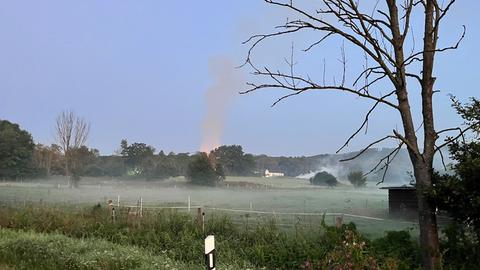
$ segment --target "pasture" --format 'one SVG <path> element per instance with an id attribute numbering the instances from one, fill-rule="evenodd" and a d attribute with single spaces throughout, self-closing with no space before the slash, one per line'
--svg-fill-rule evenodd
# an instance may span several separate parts
<path id="1" fill-rule="evenodd" d="M 342 214 L 345 222 L 353 221 L 361 232 L 372 238 L 383 236 L 386 231 L 408 229 L 416 236 L 417 226 L 415 222 L 391 219 L 388 215 L 388 204 L 387 191 L 378 189 L 376 186 L 359 189 L 354 189 L 346 185 L 334 188 L 318 187 L 311 186 L 307 179 L 287 178 L 239 177 L 228 177 L 220 187 L 200 187 L 188 185 L 183 177 L 161 181 L 156 181 L 94 178 L 83 178 L 79 188 L 67 188 L 65 178 L 54 178 L 42 181 L 20 183 L 16 182 L 0 182 L 0 202 L 7 204 L 24 205 L 28 203 L 41 204 L 66 204 L 72 206 L 86 206 L 100 203 L 104 205 L 109 198 L 116 202 L 120 197 L 120 206 L 136 206 L 142 197 L 144 211 L 154 211 L 156 207 L 187 207 L 189 197 L 193 216 L 196 207 L 201 207 L 205 210 L 207 220 L 213 216 L 229 216 L 236 225 L 243 227 L 274 220 L 279 227 L 287 229 L 313 229 L 319 226 L 325 212 L 326 224 L 333 224 L 335 217 Z M 188 211 L 183 208 L 175 211 Z"/>

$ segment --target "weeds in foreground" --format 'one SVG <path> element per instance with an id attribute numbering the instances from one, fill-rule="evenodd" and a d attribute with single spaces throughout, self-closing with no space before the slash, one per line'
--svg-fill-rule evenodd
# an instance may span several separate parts
<path id="1" fill-rule="evenodd" d="M 38 208 L 32 206 L 24 208 L 0 208 L 0 227 L 30 232 L 53 234 L 52 238 L 43 235 L 38 242 L 32 242 L 32 236 L 24 241 L 10 242 L 14 254 L 36 253 L 35 260 L 45 258 L 45 265 L 64 265 L 74 259 L 76 266 L 80 257 L 95 258 L 94 253 L 82 253 L 84 246 L 69 242 L 67 249 L 73 250 L 73 254 L 83 254 L 76 257 L 63 257 L 62 246 L 54 240 L 65 236 L 84 240 L 91 244 L 98 239 L 103 239 L 97 250 L 107 250 L 106 258 L 110 258 L 103 269 L 119 269 L 108 265 L 125 265 L 126 269 L 134 269 L 139 266 L 137 259 L 116 261 L 114 256 L 108 256 L 108 245 L 118 245 L 129 251 L 140 250 L 148 255 L 142 259 L 155 261 L 155 256 L 164 256 L 191 269 L 203 264 L 203 232 L 192 216 L 170 211 L 160 211 L 153 213 L 147 213 L 144 217 L 133 222 L 124 215 L 119 215 L 114 223 L 105 209 L 91 208 L 76 210 L 65 208 L 42 207 Z M 414 269 L 419 266 L 417 245 L 411 240 L 408 232 L 371 241 L 359 234 L 353 224 L 344 225 L 340 228 L 328 226 L 324 223 L 318 225 L 318 229 L 313 231 L 297 230 L 293 233 L 278 229 L 274 221 L 249 226 L 248 230 L 234 224 L 225 216 L 217 216 L 207 221 L 205 227 L 206 233 L 216 235 L 217 262 L 221 265 L 235 265 L 236 269 L 258 268 L 275 269 Z M 12 260 L 19 262 L 20 258 L 11 254 L 6 257 L 1 257 L 0 263 L 12 263 Z M 400 244 L 405 250 L 384 248 Z M 60 261 L 49 262 L 47 258 L 56 258 Z M 71 269 L 98 269 L 96 268 L 67 268 Z M 98 260 L 92 259 L 94 265 L 98 265 Z M 52 267 L 51 269 L 64 269 Z"/>

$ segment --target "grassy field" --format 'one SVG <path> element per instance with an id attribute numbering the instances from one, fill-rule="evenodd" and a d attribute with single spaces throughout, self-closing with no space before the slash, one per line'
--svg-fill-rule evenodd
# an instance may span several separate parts
<path id="1" fill-rule="evenodd" d="M 6 203 L 23 204 L 27 202 L 44 203 L 65 203 L 73 205 L 85 205 L 99 203 L 104 204 L 108 198 L 116 201 L 119 195 L 121 205 L 136 205 L 138 200 L 142 198 L 145 208 L 171 205 L 186 206 L 190 196 L 192 207 L 197 206 L 207 207 L 207 218 L 212 215 L 227 214 L 231 215 L 237 224 L 244 225 L 261 220 L 276 219 L 277 223 L 291 229 L 295 225 L 303 225 L 307 227 L 316 227 L 322 218 L 321 213 L 341 213 L 380 218 L 384 220 L 374 220 L 347 216 L 343 216 L 346 222 L 352 221 L 356 223 L 360 231 L 372 237 L 382 236 L 385 231 L 392 230 L 410 229 L 416 231 L 416 223 L 399 220 L 391 220 L 388 216 L 387 192 L 376 187 L 369 187 L 361 189 L 354 189 L 348 186 L 343 186 L 334 188 L 318 187 L 312 187 L 306 179 L 288 178 L 236 177 L 228 177 L 223 185 L 215 188 L 197 187 L 188 186 L 184 178 L 177 178 L 164 181 L 126 180 L 98 178 L 85 178 L 78 189 L 73 189 L 66 187 L 64 178 L 55 178 L 43 181 L 20 183 L 12 183 L 6 182 L 0 183 L 0 200 Z M 209 208 L 241 209 L 275 213 L 279 214 L 266 214 L 244 213 L 215 210 L 208 210 Z M 317 216 L 302 215 L 301 213 L 318 213 Z M 333 223 L 334 217 L 327 217 L 327 222 Z M 286 212 L 299 214 L 281 215 Z"/>
<path id="2" fill-rule="evenodd" d="M 338 228 L 319 223 L 316 229 L 305 230 L 297 227 L 294 233 L 280 229 L 273 220 L 243 228 L 235 225 L 228 216 L 215 216 L 206 221 L 204 227 L 199 225 L 193 216 L 168 210 L 148 212 L 141 218 L 137 218 L 133 221 L 127 216 L 119 215 L 114 223 L 109 216 L 108 209 L 87 207 L 82 208 L 42 206 L 28 204 L 24 207 L 13 207 L 7 206 L 0 208 L 0 264 L 13 266 L 17 269 L 184 269 L 200 269 L 203 262 L 203 241 L 205 234 L 215 234 L 218 269 L 328 269 L 335 264 L 365 265 L 364 269 L 411 269 L 410 266 L 418 265 L 418 250 L 416 241 L 412 241 L 409 233 L 404 231 L 388 234 L 381 238 L 371 240 L 358 233 L 354 225 L 348 224 Z M 311 268 L 301 268 L 307 263 L 315 266 Z M 394 267 L 383 267 L 394 263 Z M 353 253 L 358 255 L 344 257 Z"/>
<path id="3" fill-rule="evenodd" d="M 181 269 L 194 269 L 179 262 L 175 262 L 164 255 L 155 255 L 147 251 L 137 247 L 116 244 L 100 239 L 85 239 L 81 240 L 67 237 L 59 234 L 48 234 L 36 233 L 31 231 L 27 232 L 0 229 L 0 260 L 4 265 L 5 269 L 46 269 L 83 269 L 87 270 L 106 269 L 162 269 L 166 270 Z M 204 269 L 200 266 L 195 269 Z M 225 267 L 231 269 L 235 268 Z"/>

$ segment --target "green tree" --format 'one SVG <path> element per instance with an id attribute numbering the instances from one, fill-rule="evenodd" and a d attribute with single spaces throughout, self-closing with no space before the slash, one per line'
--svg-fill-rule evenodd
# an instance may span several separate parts
<path id="1" fill-rule="evenodd" d="M 445 251 L 444 258 L 447 265 L 455 265 L 455 269 L 476 269 L 480 263 L 480 142 L 477 137 L 480 133 L 480 101 L 472 97 L 471 103 L 464 105 L 454 99 L 453 106 L 465 121 L 465 123 L 475 136 L 469 141 L 464 137 L 461 141 L 455 140 L 449 144 L 449 152 L 454 162 L 451 166 L 451 173 L 442 175 L 434 173 L 435 186 L 432 195 L 439 209 L 447 211 L 449 216 L 453 218 L 455 222 L 444 230 L 446 241 L 443 242 Z"/>
<path id="2" fill-rule="evenodd" d="M 36 144 L 34 151 L 33 162 L 37 177 L 48 177 L 52 175 L 64 175 L 64 162 L 60 146 L 53 144 L 50 146 L 45 146 L 41 144 Z"/>
<path id="3" fill-rule="evenodd" d="M 217 163 L 221 164 L 226 175 L 245 176 L 252 175 L 255 168 L 255 161 L 253 156 L 249 154 L 245 154 L 243 151 L 242 146 L 238 145 L 225 145 L 217 148 L 211 151 L 209 157 Z"/>
<path id="4" fill-rule="evenodd" d="M 347 176 L 347 178 L 349 181 L 355 188 L 362 187 L 366 186 L 366 180 L 367 180 L 362 171 L 351 171 Z"/>
<path id="5" fill-rule="evenodd" d="M 153 158 L 155 150 L 154 147 L 147 145 L 144 143 L 134 143 L 129 146 L 127 140 L 121 140 L 121 153 L 124 158 L 126 165 L 129 170 L 128 174 L 138 176 L 144 176 L 148 175 L 148 171 L 153 167 Z"/>
<path id="6" fill-rule="evenodd" d="M 158 155 L 151 159 L 153 163 L 151 168 L 148 171 L 147 177 L 149 178 L 166 179 L 170 177 L 174 177 L 182 175 L 182 166 L 180 157 L 185 155 L 181 153 L 177 155 L 173 154 L 168 156 L 161 150 Z M 187 163 L 186 167 L 188 165 L 188 161 Z M 188 154 L 187 157 L 188 159 Z"/>
<path id="7" fill-rule="evenodd" d="M 7 179 L 14 179 L 23 178 L 31 175 L 33 166 L 32 162 L 33 160 L 34 143 L 30 133 L 20 128 L 18 124 L 12 123 L 6 120 L 0 120 L 0 178 Z"/>
<path id="8" fill-rule="evenodd" d="M 215 166 L 215 170 L 217 175 L 220 181 L 221 180 L 225 180 L 226 176 L 222 165 L 219 163 L 218 162 Z"/>
<path id="9" fill-rule="evenodd" d="M 226 177 L 222 173 L 222 171 L 217 171 L 207 155 L 207 154 L 202 152 L 193 157 L 193 160 L 189 163 L 186 174 L 186 177 L 189 182 L 193 184 L 200 185 L 214 186 L 218 182 L 224 179 Z"/>
<path id="10" fill-rule="evenodd" d="M 480 141 L 477 139 L 480 134 L 480 101 L 472 97 L 470 104 L 463 105 L 454 99 L 454 107 L 464 120 L 466 125 L 470 127 L 476 135 L 472 141 L 453 141 L 449 146 L 449 150 L 451 157 L 455 162 L 452 166 L 453 174 L 447 174 L 443 175 L 435 174 L 436 186 L 434 190 L 434 195 L 437 203 L 440 208 L 448 211 L 450 216 L 454 218 L 458 223 L 463 224 L 467 227 L 474 228 L 476 233 L 480 238 Z"/>
<path id="11" fill-rule="evenodd" d="M 332 187 L 337 185 L 338 183 L 336 177 L 329 173 L 325 171 L 321 171 L 321 172 L 316 173 L 314 177 L 310 178 L 310 183 L 313 185 L 320 185 Z"/>
<path id="12" fill-rule="evenodd" d="M 97 168 L 97 162 L 99 155 L 99 151 L 96 149 L 90 149 L 86 146 L 82 146 L 78 148 L 74 148 L 70 150 L 70 161 L 72 177 L 72 183 L 71 183 L 73 187 L 78 187 L 79 182 L 82 176 L 94 174 L 93 176 L 98 176 L 100 175 L 95 175 L 94 170 L 100 170 L 100 168 Z"/>
<path id="13" fill-rule="evenodd" d="M 113 177 L 118 177 L 123 175 L 126 173 L 126 169 L 123 157 L 119 156 L 108 156 L 106 157 L 99 157 L 100 165 L 105 175 Z"/>

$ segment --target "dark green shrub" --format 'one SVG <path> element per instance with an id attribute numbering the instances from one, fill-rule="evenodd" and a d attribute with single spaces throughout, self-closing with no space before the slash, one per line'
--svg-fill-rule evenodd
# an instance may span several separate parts
<path id="1" fill-rule="evenodd" d="M 452 223 L 444 230 L 445 238 L 441 241 L 441 245 L 443 252 L 443 260 L 445 264 L 445 269 L 477 269 L 480 265 L 480 244 L 477 233 L 466 227 L 461 224 L 456 223 Z"/>
<path id="2" fill-rule="evenodd" d="M 351 171 L 347 176 L 347 178 L 352 185 L 356 188 L 367 186 L 366 185 L 367 178 L 364 175 L 362 171 Z"/>
<path id="3" fill-rule="evenodd" d="M 420 250 L 417 242 L 412 239 L 410 233 L 407 231 L 390 231 L 386 233 L 385 237 L 379 238 L 372 241 L 372 247 L 374 252 L 379 259 L 385 259 L 389 257 L 393 257 L 398 259 L 398 270 L 417 268 L 421 266 L 420 261 Z"/>
<path id="4" fill-rule="evenodd" d="M 314 185 L 320 185 L 332 187 L 337 185 L 338 183 L 336 177 L 329 173 L 325 171 L 321 171 L 321 172 L 316 173 L 314 177 L 310 178 L 310 183 Z"/>
<path id="5" fill-rule="evenodd" d="M 211 162 L 206 153 L 200 153 L 193 158 L 193 159 L 189 164 L 187 169 L 186 176 L 187 179 L 191 184 L 212 186 L 218 182 L 225 179 L 224 171 L 218 168 L 216 169 Z"/>

